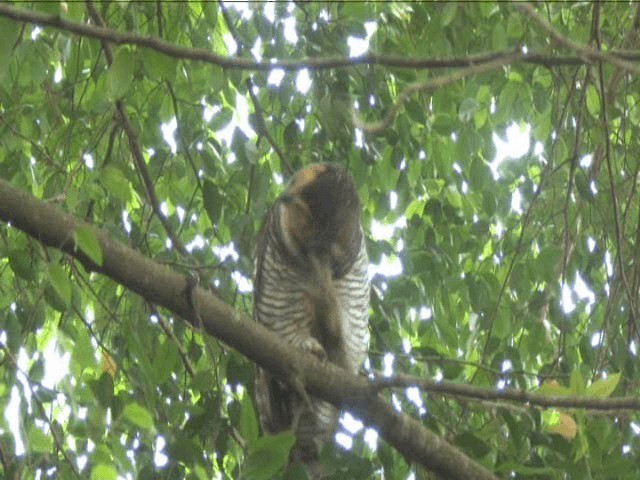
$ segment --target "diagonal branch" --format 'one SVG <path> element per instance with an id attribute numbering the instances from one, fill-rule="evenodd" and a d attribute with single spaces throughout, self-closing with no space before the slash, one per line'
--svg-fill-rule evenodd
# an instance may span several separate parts
<path id="1" fill-rule="evenodd" d="M 409 460 L 449 479 L 496 480 L 494 475 L 411 417 L 396 411 L 380 394 L 373 394 L 367 380 L 350 374 L 332 364 L 323 364 L 314 357 L 297 352 L 271 332 L 238 312 L 203 288 L 190 285 L 186 277 L 152 261 L 120 242 L 114 240 L 106 233 L 14 187 L 4 179 L 0 179 L 0 219 L 33 237 L 45 245 L 60 249 L 78 260 L 89 270 L 103 274 L 149 301 L 162 306 L 197 327 L 200 317 L 204 331 L 226 343 L 277 377 L 284 379 L 296 375 L 309 393 L 342 408 L 350 409 L 367 423 L 376 427 L 383 438 Z M 79 228 L 89 228 L 94 233 L 103 253 L 103 265 L 96 265 L 74 242 L 73 232 Z M 198 313 L 193 311 L 191 299 L 198 305 Z"/>

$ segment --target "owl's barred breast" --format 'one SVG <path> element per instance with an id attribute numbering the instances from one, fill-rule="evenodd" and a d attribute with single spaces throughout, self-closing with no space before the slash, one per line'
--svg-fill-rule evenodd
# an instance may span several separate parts
<path id="1" fill-rule="evenodd" d="M 267 212 L 257 241 L 254 283 L 254 318 L 295 347 L 322 357 L 356 374 L 364 359 L 368 346 L 369 282 L 367 276 L 368 259 L 360 219 L 360 204 L 353 180 L 347 171 L 337 165 L 323 163 L 311 165 L 297 172 L 283 194 Z M 304 461 L 314 460 L 323 442 L 330 440 L 335 430 L 339 412 L 328 403 L 313 399 L 311 410 L 281 383 L 259 370 L 256 379 L 256 401 L 264 433 L 273 433 L 290 428 L 297 417 L 297 443 L 292 457 Z"/>

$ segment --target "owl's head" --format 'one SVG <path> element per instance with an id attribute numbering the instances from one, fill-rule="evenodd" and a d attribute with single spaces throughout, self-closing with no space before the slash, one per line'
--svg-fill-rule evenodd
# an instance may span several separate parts
<path id="1" fill-rule="evenodd" d="M 355 185 L 350 174 L 341 166 L 328 163 L 318 163 L 299 170 L 293 177 L 285 192 L 280 198 L 282 227 L 299 251 L 304 254 L 312 254 L 322 257 L 331 257 L 335 260 L 358 249 L 360 245 L 360 203 Z"/>

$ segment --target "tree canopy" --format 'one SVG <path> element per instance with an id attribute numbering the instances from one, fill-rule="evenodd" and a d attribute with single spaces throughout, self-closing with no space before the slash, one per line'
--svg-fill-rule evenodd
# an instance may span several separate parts
<path id="1" fill-rule="evenodd" d="M 0 472 L 4 478 L 306 479 L 302 466 L 287 464 L 294 435 L 264 436 L 259 430 L 252 398 L 255 364 L 346 410 L 335 442 L 321 453 L 325 478 L 429 478 L 634 479 L 640 465 L 639 316 L 640 282 L 640 4 L 633 2 L 561 3 L 247 2 L 89 2 L 5 2 L 0 5 L 0 400 Z M 251 320 L 253 249 L 262 217 L 296 169 L 317 161 L 338 162 L 350 171 L 359 190 L 372 274 L 371 345 L 363 375 L 357 377 L 293 351 Z"/>

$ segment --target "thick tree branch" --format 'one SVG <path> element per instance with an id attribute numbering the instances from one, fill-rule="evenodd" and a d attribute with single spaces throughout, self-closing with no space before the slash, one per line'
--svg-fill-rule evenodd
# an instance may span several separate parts
<path id="1" fill-rule="evenodd" d="M 396 68 L 421 69 L 463 68 L 490 62 L 511 55 L 513 51 L 503 52 L 491 52 L 460 57 L 440 58 L 411 58 L 395 55 L 381 55 L 374 53 L 352 58 L 333 57 L 321 58 L 308 58 L 288 60 L 282 59 L 273 62 L 269 59 L 259 62 L 244 58 L 217 55 L 203 48 L 189 48 L 181 47 L 155 37 L 120 31 L 88 24 L 68 21 L 58 15 L 49 15 L 34 11 L 18 9 L 0 2 L 0 15 L 14 20 L 52 27 L 79 35 L 121 45 L 126 44 L 150 48 L 173 58 L 206 62 L 227 69 L 240 69 L 252 71 L 270 71 L 276 69 L 295 71 L 306 69 L 315 70 L 349 68 L 359 65 L 377 65 Z M 522 62 L 544 66 L 581 65 L 590 63 L 594 57 L 590 55 L 570 56 L 553 56 L 531 52 L 526 55 Z M 612 51 L 606 53 L 606 60 L 612 63 L 623 61 L 640 61 L 640 51 Z"/>
<path id="2" fill-rule="evenodd" d="M 380 435 L 411 462 L 419 464 L 448 479 L 487 479 L 496 480 L 493 474 L 409 416 L 397 412 L 378 394 L 374 394 L 365 379 L 353 376 L 330 364 L 323 364 L 312 356 L 296 352 L 274 334 L 236 311 L 209 292 L 198 286 L 190 287 L 186 277 L 157 264 L 112 238 L 106 233 L 14 187 L 4 179 L 0 179 L 0 219 L 21 230 L 48 246 L 60 249 L 77 259 L 88 269 L 105 275 L 151 302 L 161 305 L 195 326 L 199 325 L 199 316 L 206 332 L 225 342 L 279 378 L 290 378 L 293 373 L 301 380 L 309 393 L 342 408 L 349 409 L 379 430 Z M 76 246 L 73 233 L 79 228 L 91 228 L 102 248 L 103 264 L 98 266 Z M 194 312 L 187 294 L 188 290 L 198 307 L 198 313 Z"/>

